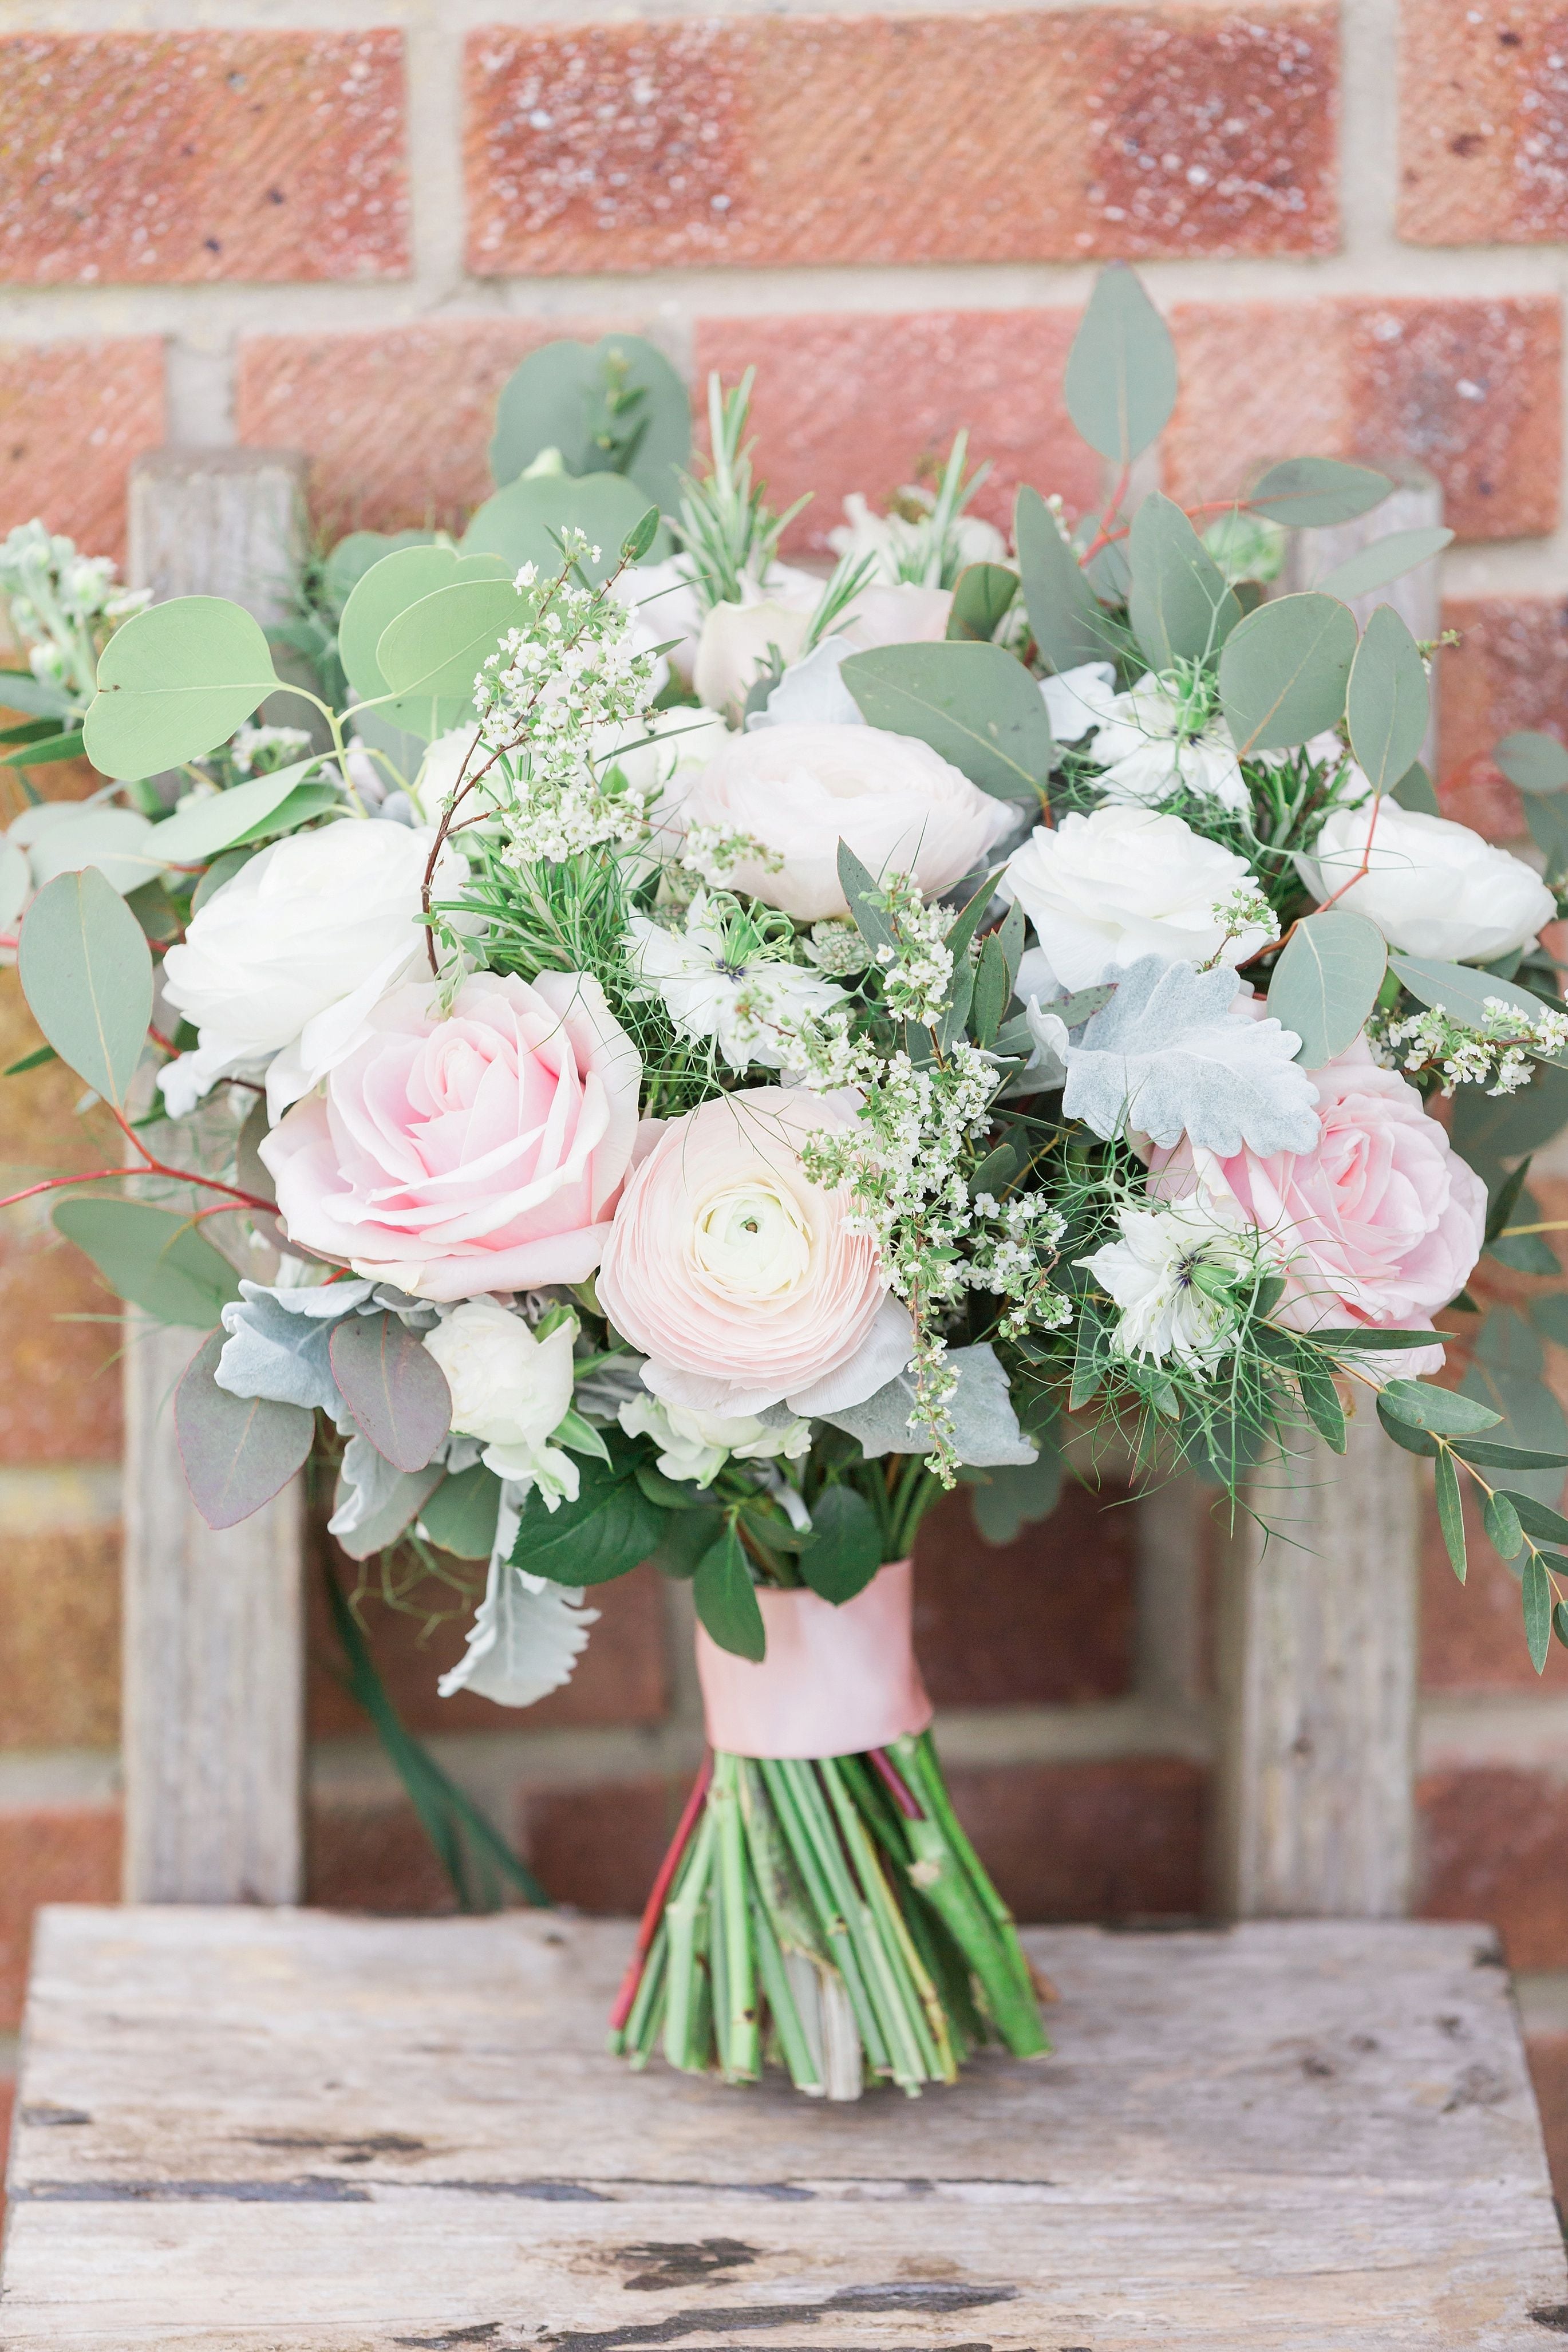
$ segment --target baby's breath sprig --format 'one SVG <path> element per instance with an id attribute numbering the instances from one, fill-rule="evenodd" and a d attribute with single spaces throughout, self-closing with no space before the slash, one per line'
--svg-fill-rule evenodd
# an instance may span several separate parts
<path id="1" fill-rule="evenodd" d="M 1428 1008 L 1397 1022 L 1376 1016 L 1368 1025 L 1369 1041 L 1386 1056 L 1389 1066 L 1439 1076 L 1445 1100 L 1462 1085 L 1484 1086 L 1490 1097 L 1506 1097 L 1531 1082 L 1532 1055 L 1558 1055 L 1568 1050 L 1568 1015 L 1547 1008 L 1535 1015 L 1500 997 L 1487 997 L 1480 1024 L 1458 1019 L 1441 1006 Z"/>

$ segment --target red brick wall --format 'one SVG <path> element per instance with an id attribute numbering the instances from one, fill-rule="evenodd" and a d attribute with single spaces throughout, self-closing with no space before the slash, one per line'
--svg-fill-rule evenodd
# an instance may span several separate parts
<path id="1" fill-rule="evenodd" d="M 884 495 L 965 424 L 993 468 L 979 509 L 1001 519 L 1023 478 L 1083 509 L 1098 493 L 1097 465 L 1067 428 L 1060 375 L 1092 264 L 1133 256 L 1176 332 L 1185 389 L 1159 456 L 1166 488 L 1188 499 L 1227 494 L 1256 459 L 1300 450 L 1418 457 L 1441 478 L 1458 541 L 1444 562 L 1448 614 L 1463 641 L 1442 663 L 1443 792 L 1450 809 L 1507 838 L 1520 812 L 1488 756 L 1499 732 L 1528 725 L 1568 734 L 1568 538 L 1563 530 L 1560 243 L 1568 233 L 1568 96 L 1558 14 L 1541 0 L 1375 0 L 1341 18 L 1316 0 L 1154 0 L 1143 6 L 770 14 L 626 22 L 602 0 L 553 27 L 509 0 L 468 33 L 447 13 L 319 31 L 308 8 L 266 30 L 190 29 L 177 0 L 152 0 L 135 32 L 73 33 L 22 0 L 0 40 L 0 274 L 11 296 L 0 358 L 0 530 L 38 512 L 97 552 L 121 551 L 126 465 L 165 438 L 304 447 L 323 528 L 454 521 L 483 494 L 493 396 L 519 356 L 549 335 L 616 324 L 652 332 L 693 378 L 757 362 L 758 461 L 781 500 L 814 489 L 794 544 L 818 553 L 848 491 Z M 1201 1505 L 1097 1510 L 1075 1495 L 1049 1532 L 981 1554 L 955 1507 L 922 1542 L 918 1632 L 966 1810 L 1005 1887 L 1038 1916 L 1180 1914 L 1202 1909 L 1207 1723 Z M 112 1894 L 117 1871 L 114 1332 L 90 1277 L 20 1211 L 0 1230 L 0 2034 L 14 2021 L 35 1902 Z M 434 1690 L 459 1635 L 371 1610 L 378 1651 L 399 1701 L 568 1900 L 620 1909 L 639 1899 L 698 1739 L 678 1601 L 647 1575 L 615 1590 L 574 1685 L 519 1721 Z M 1568 2011 L 1547 1980 L 1568 1969 L 1568 1695 L 1560 1654 L 1538 1685 L 1522 1654 L 1512 1580 L 1478 1568 L 1461 1594 L 1437 1549 L 1427 1569 L 1423 1801 L 1426 1906 L 1496 1918 L 1518 1965 L 1537 1974 L 1543 2087 L 1558 2150 L 1568 2147 Z M 313 1889 L 319 1900 L 391 1907 L 438 1906 L 443 1885 L 330 1668 L 330 1635 L 315 1626 Z M 69 1083 L 47 1071 L 6 1082 L 6 1158 L 32 1168 L 89 1151 Z M 11 981 L 0 985 L 0 1056 L 26 1051 L 31 1034 Z"/>

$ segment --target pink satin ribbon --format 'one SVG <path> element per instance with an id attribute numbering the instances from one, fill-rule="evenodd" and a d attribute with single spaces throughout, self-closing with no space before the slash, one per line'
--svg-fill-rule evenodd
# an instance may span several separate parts
<path id="1" fill-rule="evenodd" d="M 810 1591 L 758 1590 L 767 1636 L 766 1656 L 756 1664 L 720 1648 L 699 1624 L 695 1646 L 708 1740 L 715 1750 L 752 1758 L 808 1759 L 858 1753 L 927 1727 L 933 1715 L 912 1646 L 912 1560 L 886 1564 L 857 1596 L 837 1607 Z"/>

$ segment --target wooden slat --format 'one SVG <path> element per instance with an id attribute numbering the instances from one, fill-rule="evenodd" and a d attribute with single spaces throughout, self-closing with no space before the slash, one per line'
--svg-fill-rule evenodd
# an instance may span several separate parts
<path id="1" fill-rule="evenodd" d="M 124 1886 L 129 1900 L 293 1903 L 303 1893 L 303 1622 L 299 1492 L 296 1486 L 243 1526 L 214 1535 L 189 1502 L 174 1442 L 170 1399 L 198 1336 L 131 1319 L 125 1359 L 126 1466 L 122 1745 L 126 1806 Z M 271 452 L 164 450 L 138 460 L 131 476 L 129 579 L 162 598 L 194 593 L 226 594 L 267 624 L 283 618 L 303 551 L 304 458 Z"/>
<path id="2" fill-rule="evenodd" d="M 602 2053 L 603 2023 L 631 1928 L 517 1913 L 486 1920 L 389 1922 L 251 1911 L 48 1911 L 40 1924 L 20 2086 L 4 2284 L 6 2352 L 391 2352 L 391 2347 L 758 2347 L 758 2352 L 1111 2352 L 1135 2346 L 1194 2352 L 1538 2352 L 1568 2284 L 1509 1987 L 1488 1929 L 1443 1924 L 1253 1923 L 1228 1931 L 1141 1937 L 1080 1928 L 1030 1931 L 1030 1950 L 1059 1987 L 1054 2057 L 1034 2064 L 988 2059 L 950 2093 L 825 2108 L 777 2084 L 744 2093 L 654 2067 L 639 2079 Z"/>

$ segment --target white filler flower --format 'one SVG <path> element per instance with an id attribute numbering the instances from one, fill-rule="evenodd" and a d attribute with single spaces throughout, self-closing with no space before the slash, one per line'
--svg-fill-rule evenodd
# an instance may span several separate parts
<path id="1" fill-rule="evenodd" d="M 441 1368 L 452 1392 L 452 1429 L 483 1441 L 485 1465 L 525 1494 L 537 1486 L 549 1508 L 577 1497 L 580 1474 L 572 1455 L 548 1443 L 572 1405 L 574 1320 L 562 1323 L 541 1340 L 524 1319 L 493 1299 L 483 1297 L 459 1303 L 424 1339 L 423 1345 Z"/>
<path id="2" fill-rule="evenodd" d="M 1171 1356 L 1200 1373 L 1210 1369 L 1225 1352 L 1239 1318 L 1233 1288 L 1252 1274 L 1262 1238 L 1234 1212 L 1228 1216 L 1218 1205 L 1195 1197 L 1158 1208 L 1123 1207 L 1117 1213 L 1121 1237 L 1080 1262 L 1104 1287 L 1120 1311 L 1112 1343 L 1117 1353 L 1161 1361 Z"/>

